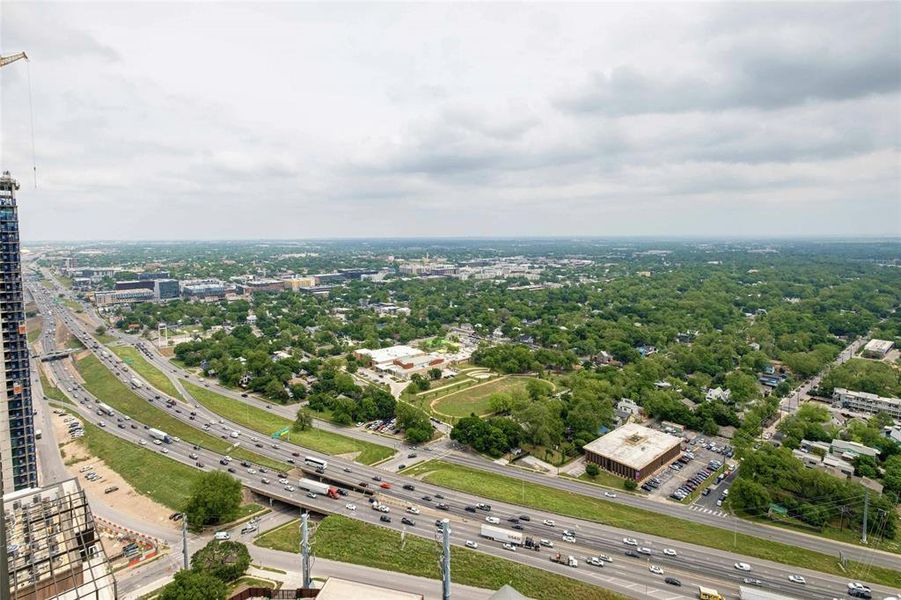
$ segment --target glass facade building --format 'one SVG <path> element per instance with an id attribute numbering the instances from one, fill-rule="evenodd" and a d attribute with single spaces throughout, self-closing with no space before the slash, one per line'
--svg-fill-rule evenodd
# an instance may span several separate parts
<path id="1" fill-rule="evenodd" d="M 4 493 L 37 487 L 38 483 L 28 343 L 26 337 L 26 323 L 17 208 L 15 193 L 19 186 L 7 171 L 0 178 L 0 336 L 0 355 L 3 377 L 0 383 L 0 463 Z"/>

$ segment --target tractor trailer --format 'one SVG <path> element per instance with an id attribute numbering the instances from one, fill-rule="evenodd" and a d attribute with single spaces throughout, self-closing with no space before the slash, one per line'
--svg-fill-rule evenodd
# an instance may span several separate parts
<path id="1" fill-rule="evenodd" d="M 169 435 L 162 431 L 157 429 L 152 428 L 147 431 L 151 437 L 165 443 L 172 443 L 172 439 Z"/>
<path id="2" fill-rule="evenodd" d="M 331 486 L 322 482 L 304 478 L 299 480 L 299 487 L 302 489 L 319 494 L 323 494 L 335 499 L 339 497 L 337 489 L 333 486 Z"/>
<path id="3" fill-rule="evenodd" d="M 518 532 L 483 524 L 481 527 L 480 536 L 496 541 L 518 545 L 523 545 L 523 534 Z"/>
<path id="4" fill-rule="evenodd" d="M 142 387 L 142 383 L 139 379 L 135 378 L 131 378 L 131 384 L 133 388 L 137 389 Z"/>

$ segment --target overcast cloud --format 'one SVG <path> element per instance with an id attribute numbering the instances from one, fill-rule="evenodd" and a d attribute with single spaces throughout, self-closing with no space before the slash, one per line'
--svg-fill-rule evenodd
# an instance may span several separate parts
<path id="1" fill-rule="evenodd" d="M 2 68 L 1 163 L 23 183 L 19 194 L 24 239 L 202 239 L 395 236 L 639 235 L 777 236 L 901 235 L 901 3 L 501 4 L 20 3 L 2 2 L 2 53 L 26 50 L 33 60 Z M 38 187 L 33 189 L 28 72 L 32 82 Z"/>

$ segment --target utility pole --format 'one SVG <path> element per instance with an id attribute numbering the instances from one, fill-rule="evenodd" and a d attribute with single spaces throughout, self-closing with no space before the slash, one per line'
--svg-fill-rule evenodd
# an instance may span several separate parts
<path id="1" fill-rule="evenodd" d="M 442 545 L 443 551 L 441 568 L 442 572 L 442 600 L 451 600 L 451 583 L 450 550 L 450 524 L 446 521 L 442 523 Z"/>
<path id="2" fill-rule="evenodd" d="M 862 525 L 862 536 L 861 540 L 865 545 L 867 542 L 867 521 L 868 517 L 869 497 L 869 491 L 868 488 L 865 492 L 865 501 L 863 518 Z"/>
<path id="3" fill-rule="evenodd" d="M 301 544 L 302 562 L 303 588 L 308 589 L 312 586 L 310 568 L 310 554 L 308 522 L 308 512 L 303 512 L 301 518 Z"/>
<path id="4" fill-rule="evenodd" d="M 187 514 L 183 513 L 182 524 L 182 544 L 183 562 L 183 566 L 184 570 L 188 570 L 190 565 L 189 564 L 188 548 L 187 539 Z"/>

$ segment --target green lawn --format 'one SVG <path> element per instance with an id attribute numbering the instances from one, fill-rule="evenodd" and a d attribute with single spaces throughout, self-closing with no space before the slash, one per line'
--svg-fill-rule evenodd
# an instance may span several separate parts
<path id="1" fill-rule="evenodd" d="M 489 398 L 492 394 L 500 392 L 508 392 L 519 389 L 524 390 L 527 382 L 533 378 L 523 377 L 506 377 L 493 380 L 481 385 L 477 384 L 441 397 L 434 403 L 434 410 L 441 414 L 454 417 L 465 417 L 473 413 L 480 415 L 490 413 Z"/>
<path id="2" fill-rule="evenodd" d="M 116 341 L 118 339 L 113 336 L 106 333 L 101 335 L 94 335 L 98 342 L 105 345 L 109 344 Z"/>
<path id="3" fill-rule="evenodd" d="M 625 490 L 624 486 L 626 479 L 622 478 L 603 470 L 601 470 L 598 475 L 593 477 L 584 472 L 578 479 L 602 486 L 621 490 Z"/>
<path id="4" fill-rule="evenodd" d="M 83 312 L 83 306 L 77 301 L 73 299 L 69 298 L 65 298 L 61 300 L 65 305 L 74 311 L 79 312 Z"/>
<path id="5" fill-rule="evenodd" d="M 263 409 L 227 397 L 189 382 L 184 382 L 185 388 L 199 403 L 227 419 L 269 436 L 276 432 L 292 425 L 292 421 Z M 355 439 L 319 429 L 314 428 L 301 432 L 288 432 L 281 438 L 294 444 L 331 455 L 360 452 L 355 461 L 365 464 L 371 464 L 389 457 L 395 452 L 392 448 Z"/>
<path id="6" fill-rule="evenodd" d="M 61 390 L 51 383 L 44 374 L 43 370 L 39 370 L 39 374 L 42 388 L 45 396 L 50 399 L 69 404 L 73 404 L 72 403 Z"/>
<path id="7" fill-rule="evenodd" d="M 287 464 L 272 460 L 242 448 L 234 448 L 231 442 L 203 432 L 179 420 L 134 394 L 130 388 L 117 379 L 91 354 L 76 362 L 78 370 L 85 381 L 85 386 L 93 395 L 119 412 L 147 425 L 160 429 L 172 436 L 178 437 L 186 442 L 203 446 L 214 451 L 281 471 L 289 469 Z"/>
<path id="8" fill-rule="evenodd" d="M 136 491 L 173 510 L 181 510 L 188 498 L 192 487 L 199 478 L 200 471 L 159 454 L 123 440 L 84 420 L 85 430 L 83 440 L 91 453 L 101 459 L 113 470 L 121 475 Z"/>
<path id="9" fill-rule="evenodd" d="M 898 587 L 901 583 L 901 571 L 848 562 L 847 571 L 840 568 L 834 557 L 744 534 L 733 535 L 730 531 L 611 502 L 483 471 L 436 460 L 420 463 L 406 470 L 405 474 L 419 477 L 430 483 L 484 497 L 654 535 L 665 535 L 669 538 L 728 551 L 738 551 L 745 555 L 843 576 L 850 575 L 870 581 Z"/>
<path id="10" fill-rule="evenodd" d="M 440 574 L 437 563 L 439 546 L 433 541 L 409 534 L 403 544 L 398 532 L 338 515 L 326 517 L 318 525 L 312 537 L 313 553 L 319 557 L 440 580 Z M 617 600 L 624 597 L 614 593 L 573 579 L 464 548 L 452 547 L 452 573 L 455 582 L 487 589 L 495 590 L 508 583 L 528 597 L 538 600 L 558 600 L 562 598 L 577 600 Z M 298 553 L 300 538 L 297 520 L 259 536 L 254 543 L 263 547 Z"/>
<path id="11" fill-rule="evenodd" d="M 181 397 L 174 385 L 168 377 L 144 358 L 138 350 L 130 346 L 111 346 L 110 350 L 125 362 L 127 366 L 148 382 L 153 387 L 161 391 L 172 398 L 181 399 Z"/>
<path id="12" fill-rule="evenodd" d="M 27 330 L 26 335 L 26 340 L 29 345 L 37 341 L 40 337 L 42 333 L 42 321 L 39 321 L 36 327 L 33 327 Z"/>

